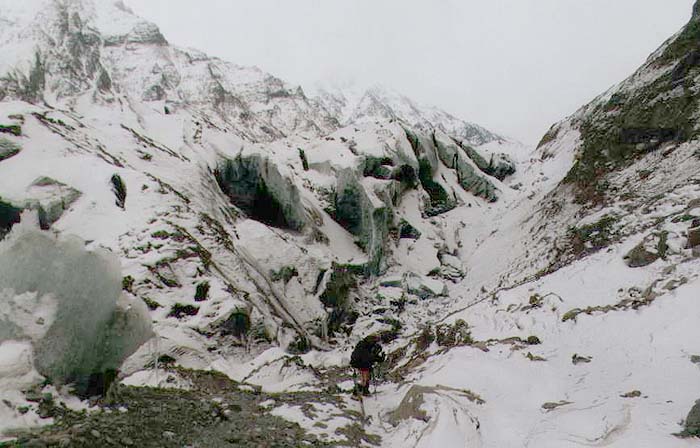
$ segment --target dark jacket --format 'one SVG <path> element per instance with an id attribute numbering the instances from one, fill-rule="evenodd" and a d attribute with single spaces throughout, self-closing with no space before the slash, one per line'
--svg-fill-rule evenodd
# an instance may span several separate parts
<path id="1" fill-rule="evenodd" d="M 376 339 L 370 338 L 365 338 L 358 343 L 352 353 L 351 358 L 350 365 L 355 368 L 362 369 L 371 369 L 373 365 L 378 362 L 383 362 L 385 358 L 381 345 L 377 341 Z"/>

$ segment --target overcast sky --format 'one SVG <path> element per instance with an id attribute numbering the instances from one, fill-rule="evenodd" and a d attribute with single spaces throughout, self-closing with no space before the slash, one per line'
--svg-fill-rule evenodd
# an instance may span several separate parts
<path id="1" fill-rule="evenodd" d="M 534 145 L 551 124 L 574 112 L 577 108 L 633 72 L 653 50 L 685 24 L 690 17 L 693 0 L 125 0 L 135 12 L 158 24 L 170 43 L 195 48 L 241 65 L 256 65 L 292 83 L 307 85 L 324 78 L 367 85 L 377 83 L 391 87 L 421 102 L 436 105 L 458 116 Z"/>

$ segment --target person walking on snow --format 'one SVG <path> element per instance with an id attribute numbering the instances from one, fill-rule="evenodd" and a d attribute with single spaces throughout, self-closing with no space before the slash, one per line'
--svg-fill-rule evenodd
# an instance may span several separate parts
<path id="1" fill-rule="evenodd" d="M 381 346 L 379 337 L 375 335 L 370 335 L 361 340 L 356 346 L 351 355 L 350 366 L 360 371 L 360 379 L 358 384 L 355 389 L 354 393 L 358 395 L 362 394 L 368 397 L 369 393 L 370 373 L 375 363 L 382 362 L 386 359 Z"/>

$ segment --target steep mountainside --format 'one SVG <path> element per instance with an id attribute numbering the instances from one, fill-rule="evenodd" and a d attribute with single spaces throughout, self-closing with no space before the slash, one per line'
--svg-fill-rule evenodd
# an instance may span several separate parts
<path id="1" fill-rule="evenodd" d="M 270 141 L 290 134 L 316 136 L 324 134 L 337 127 L 336 120 L 310 103 L 301 90 L 255 68 L 241 67 L 208 56 L 198 51 L 178 48 L 169 45 L 156 26 L 135 16 L 121 2 L 74 0 L 49 2 L 36 1 L 24 2 L 2 1 L 4 26 L 0 32 L 3 54 L 0 70 L 5 74 L 0 85 L 0 98 L 18 99 L 34 103 L 45 100 L 50 104 L 61 103 L 78 113 L 95 103 L 127 109 L 141 102 L 172 111 L 182 108 L 196 110 L 200 120 L 222 129 L 256 141 Z M 38 16 L 31 13 L 40 10 Z"/>
<path id="2" fill-rule="evenodd" d="M 273 446 L 468 446 L 472 447 L 694 446 L 673 433 L 699 434 L 700 421 L 688 413 L 700 396 L 697 292 L 700 286 L 700 146 L 696 134 L 698 6 L 689 25 L 660 48 L 636 74 L 553 127 L 533 152 L 481 128 L 379 88 L 358 94 L 323 91 L 314 97 L 267 74 L 171 46 L 154 25 L 134 16 L 122 2 L 109 0 L 0 0 L 0 301 L 0 437 L 18 438 L 17 446 Z M 371 398 L 357 403 L 348 396 L 354 380 L 347 367 L 353 344 L 371 332 L 380 336 L 388 354 Z M 40 432 L 18 433 L 16 428 L 54 423 Z M 99 341 L 104 353 L 82 347 L 81 340 Z M 115 377 L 117 382 L 103 399 L 78 400 L 102 393 Z"/>

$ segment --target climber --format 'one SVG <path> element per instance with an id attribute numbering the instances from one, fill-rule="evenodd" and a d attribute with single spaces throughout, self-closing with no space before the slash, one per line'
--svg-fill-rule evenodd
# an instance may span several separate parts
<path id="1" fill-rule="evenodd" d="M 359 371 L 360 375 L 360 379 L 354 390 L 354 395 L 369 395 L 370 372 L 374 364 L 383 362 L 385 358 L 380 342 L 380 338 L 375 335 L 369 335 L 358 343 L 352 353 L 351 358 L 350 365 Z"/>

